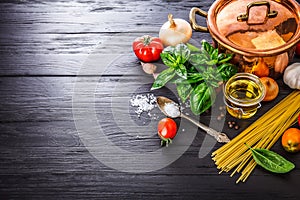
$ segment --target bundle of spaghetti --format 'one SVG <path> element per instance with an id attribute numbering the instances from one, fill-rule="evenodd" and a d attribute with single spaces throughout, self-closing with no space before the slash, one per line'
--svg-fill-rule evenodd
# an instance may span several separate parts
<path id="1" fill-rule="evenodd" d="M 220 171 L 220 173 L 224 172 L 228 172 L 234 169 L 235 170 L 231 173 L 231 177 L 236 173 L 241 173 L 241 175 L 236 182 L 237 183 L 241 181 L 245 182 L 246 180 L 254 169 L 256 165 L 251 152 L 245 144 L 254 148 L 261 148 L 270 149 L 278 140 L 281 136 L 285 130 L 295 123 L 300 112 L 300 90 L 295 90 L 285 98 L 279 102 L 276 106 L 271 109 L 262 116 L 228 143 L 218 149 L 212 153 L 212 158 Z"/>

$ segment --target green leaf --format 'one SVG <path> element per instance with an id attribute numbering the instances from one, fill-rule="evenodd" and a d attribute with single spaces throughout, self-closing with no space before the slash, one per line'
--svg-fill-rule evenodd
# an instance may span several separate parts
<path id="1" fill-rule="evenodd" d="M 186 45 L 181 43 L 179 45 L 178 43 L 175 47 L 174 55 L 176 56 L 177 60 L 178 63 L 176 64 L 183 64 L 189 59 L 190 55 L 190 51 Z"/>
<path id="2" fill-rule="evenodd" d="M 219 53 L 217 60 L 218 58 L 218 64 L 221 64 L 227 62 L 232 59 L 233 55 L 234 54 L 229 54 L 221 53 L 220 55 Z"/>
<path id="3" fill-rule="evenodd" d="M 188 98 L 192 91 L 192 88 L 190 84 L 186 83 L 178 83 L 180 84 L 176 84 L 177 88 L 177 90 L 178 94 L 182 101 L 183 102 L 185 102 Z"/>
<path id="4" fill-rule="evenodd" d="M 205 62 L 209 62 L 208 61 L 207 57 L 203 54 L 198 53 L 196 54 L 191 54 L 189 61 L 192 65 L 196 66 L 197 65 L 202 65 L 207 63 Z"/>
<path id="5" fill-rule="evenodd" d="M 206 72 L 207 68 L 205 65 L 195 65 L 197 66 L 193 66 L 196 68 L 197 72 L 202 74 Z"/>
<path id="6" fill-rule="evenodd" d="M 175 47 L 173 46 L 169 46 L 165 48 L 164 49 L 162 53 L 167 53 L 173 55 L 175 51 Z"/>
<path id="7" fill-rule="evenodd" d="M 189 97 L 191 101 L 191 110 L 197 115 L 202 113 L 210 107 L 215 102 L 216 94 L 214 88 L 218 87 L 220 81 L 227 80 L 236 73 L 236 68 L 231 64 L 226 62 L 232 58 L 231 54 L 219 53 L 219 50 L 211 45 L 206 41 L 202 41 L 202 45 L 200 49 L 190 44 L 179 44 L 175 46 L 169 46 L 165 48 L 161 54 L 161 58 L 164 64 L 170 68 L 163 71 L 157 78 L 153 84 L 151 90 L 163 87 L 167 82 L 171 81 L 176 84 L 178 94 L 184 103 Z"/>
<path id="8" fill-rule="evenodd" d="M 215 50 L 213 46 L 210 45 L 207 41 L 203 40 L 202 42 L 202 46 L 203 50 L 205 50 L 210 56 L 212 54 L 214 50 Z"/>
<path id="9" fill-rule="evenodd" d="M 200 52 L 201 50 L 197 47 L 189 43 L 186 43 L 186 44 L 188 48 L 191 52 Z"/>
<path id="10" fill-rule="evenodd" d="M 179 44 L 174 47 L 175 46 L 169 46 L 165 48 L 161 54 L 161 58 L 164 64 L 179 71 L 179 76 L 183 76 L 186 77 L 186 75 L 185 70 L 186 72 L 185 65 L 183 68 L 183 66 L 189 58 L 190 56 L 190 51 L 186 45 L 184 44 Z"/>
<path id="11" fill-rule="evenodd" d="M 208 62 L 207 60 L 205 64 L 212 66 L 216 65 L 218 62 L 217 60 L 209 60 Z"/>
<path id="12" fill-rule="evenodd" d="M 183 84 L 188 84 L 188 80 L 186 79 L 180 78 L 182 77 L 177 77 L 177 78 L 172 80 L 171 83 L 178 84 L 185 83 Z"/>
<path id="13" fill-rule="evenodd" d="M 215 61 L 217 63 L 218 62 L 218 58 L 219 52 L 218 54 L 218 49 L 217 48 L 213 50 L 210 55 L 211 59 Z"/>
<path id="14" fill-rule="evenodd" d="M 175 69 L 177 65 L 176 63 L 176 59 L 173 55 L 173 54 L 168 51 L 166 51 L 164 50 L 160 55 L 161 58 L 164 64 L 167 65 L 167 66 Z"/>
<path id="15" fill-rule="evenodd" d="M 176 74 L 180 77 L 181 77 L 185 79 L 187 79 L 187 70 L 185 66 L 186 65 L 180 64 L 176 67 Z"/>
<path id="16" fill-rule="evenodd" d="M 165 70 L 160 73 L 157 77 L 152 86 L 151 90 L 153 90 L 158 89 L 162 87 L 176 75 L 175 70 L 173 68 L 169 68 Z"/>
<path id="17" fill-rule="evenodd" d="M 237 73 L 237 71 L 238 71 L 236 66 L 230 63 L 224 63 L 219 66 L 218 65 L 218 70 L 217 70 L 218 72 L 221 76 L 223 80 L 223 81 L 227 81 L 230 77 Z"/>
<path id="18" fill-rule="evenodd" d="M 202 75 L 199 73 L 190 73 L 189 75 L 188 73 L 188 77 L 187 81 L 190 83 L 196 83 L 204 80 Z"/>
<path id="19" fill-rule="evenodd" d="M 200 84 L 195 88 L 193 90 L 190 96 L 190 103 L 192 112 L 196 115 L 198 115 L 202 113 L 212 106 L 211 105 L 214 103 L 216 96 L 215 90 L 207 85 L 205 82 L 203 82 Z"/>
<path id="20" fill-rule="evenodd" d="M 251 151 L 254 159 L 256 163 L 265 169 L 271 172 L 276 173 L 286 173 L 290 171 L 295 168 L 295 165 L 280 155 L 272 151 L 265 149 L 258 148 L 254 149 L 248 146 L 248 147 Z"/>

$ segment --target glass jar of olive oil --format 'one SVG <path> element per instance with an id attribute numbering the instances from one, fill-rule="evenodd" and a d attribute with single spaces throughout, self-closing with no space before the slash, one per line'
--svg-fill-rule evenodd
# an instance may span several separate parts
<path id="1" fill-rule="evenodd" d="M 224 101 L 226 105 L 227 111 L 234 117 L 241 119 L 246 119 L 252 117 L 257 111 L 257 109 L 261 107 L 260 103 L 263 99 L 265 95 L 265 88 L 262 83 L 258 77 L 250 73 L 238 73 L 231 77 L 226 83 L 224 87 Z"/>

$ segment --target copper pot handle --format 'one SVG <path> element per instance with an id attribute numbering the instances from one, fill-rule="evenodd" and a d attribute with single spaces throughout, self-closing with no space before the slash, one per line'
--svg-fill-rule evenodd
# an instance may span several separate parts
<path id="1" fill-rule="evenodd" d="M 273 10 L 272 12 L 270 9 L 270 3 L 267 1 L 256 1 L 258 2 L 253 2 L 248 4 L 247 6 L 247 10 L 245 14 L 240 14 L 242 15 L 237 16 L 237 21 L 241 22 L 246 21 L 247 24 L 250 25 L 256 25 L 265 24 L 269 17 L 270 18 L 275 18 L 277 16 L 278 12 Z M 250 9 L 256 6 L 265 6 L 267 7 L 267 11 L 265 16 L 264 21 L 260 22 L 250 22 L 248 21 L 249 17 Z"/>
<path id="2" fill-rule="evenodd" d="M 207 18 L 208 13 L 196 7 L 193 7 L 190 11 L 189 17 L 192 28 L 196 31 L 205 32 L 209 32 L 207 27 L 201 26 L 197 24 L 196 19 L 196 14 L 197 14 L 203 17 Z"/>

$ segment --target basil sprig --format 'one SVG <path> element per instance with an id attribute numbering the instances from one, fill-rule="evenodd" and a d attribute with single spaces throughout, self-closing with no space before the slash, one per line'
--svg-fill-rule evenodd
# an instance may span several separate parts
<path id="1" fill-rule="evenodd" d="M 271 172 L 276 173 L 286 173 L 290 171 L 295 168 L 295 165 L 280 155 L 272 151 L 265 149 L 260 148 L 256 148 L 254 149 L 248 146 L 247 146 L 251 151 L 254 159 L 256 163 L 265 169 Z"/>
<path id="2" fill-rule="evenodd" d="M 180 44 L 173 46 L 166 47 L 161 54 L 161 58 L 164 64 L 169 67 L 158 75 L 152 86 L 151 90 L 162 88 L 166 83 L 171 82 L 176 84 L 177 91 L 180 98 L 184 102 L 188 99 L 190 99 L 191 110 L 196 115 L 200 114 L 210 108 L 215 101 L 216 95 L 215 88 L 219 87 L 220 82 L 226 81 L 237 72 L 237 68 L 229 62 L 232 58 L 232 54 L 219 53 L 219 51 L 213 47 L 206 41 L 202 41 L 202 45 L 200 49 L 190 44 Z"/>

